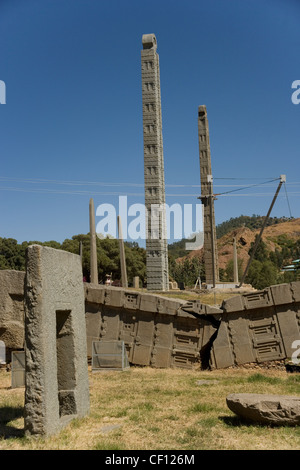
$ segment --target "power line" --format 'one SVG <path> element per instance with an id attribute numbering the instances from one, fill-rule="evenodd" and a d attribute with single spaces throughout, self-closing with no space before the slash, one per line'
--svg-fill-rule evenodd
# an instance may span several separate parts
<path id="1" fill-rule="evenodd" d="M 12 181 L 29 184 L 52 184 L 72 186 L 96 186 L 122 188 L 131 187 L 144 188 L 144 183 L 116 182 L 82 181 L 58 180 L 42 178 L 19 178 L 0 176 L 0 182 Z M 144 192 L 111 191 L 77 190 L 50 189 L 46 188 L 29 188 L 0 186 L 0 191 L 26 192 L 50 194 L 81 195 L 110 196 L 121 196 L 144 197 Z M 216 196 L 221 197 L 237 196 L 240 197 L 267 197 L 274 193 L 261 193 L 257 192 L 253 193 L 245 193 L 237 195 L 232 193 L 260 186 L 271 186 L 273 182 L 280 178 L 275 178 L 251 185 L 237 185 L 233 184 L 229 185 L 215 185 L 215 187 L 223 187 L 236 188 L 215 194 Z M 185 197 L 198 198 L 199 194 L 187 193 L 179 193 L 166 193 L 166 197 Z M 170 184 L 164 186 L 171 188 L 200 188 L 200 185 Z M 287 193 L 286 184 L 293 185 L 300 185 L 300 182 L 293 182 L 289 183 L 285 183 L 285 193 L 290 214 L 291 210 Z M 232 177 L 230 178 L 214 178 L 218 180 L 225 179 L 223 180 L 254 179 L 259 180 L 263 178 L 240 178 Z M 289 194 L 298 197 L 300 193 L 293 191 Z"/>
<path id="2" fill-rule="evenodd" d="M 215 177 L 212 179 L 217 180 L 262 180 L 260 179 L 264 180 L 267 178 L 265 177 Z M 270 179 L 274 180 L 279 178 L 272 177 L 268 177 L 268 181 Z"/>
<path id="3" fill-rule="evenodd" d="M 25 183 L 32 184 L 43 184 L 45 183 L 61 185 L 82 186 L 90 186 L 90 185 L 118 187 L 122 186 L 127 187 L 144 187 L 144 183 L 120 182 L 110 182 L 88 181 L 81 181 L 61 180 L 57 180 L 41 178 L 20 178 L 8 177 L 0 176 L 0 181 L 6 182 L 5 181 Z M 165 184 L 166 187 L 173 187 L 182 188 L 189 187 L 198 188 L 200 187 L 200 183 L 198 184 Z M 266 179 L 266 178 L 214 178 L 214 180 L 231 180 L 235 181 L 237 180 Z M 214 187 L 233 187 L 237 186 L 243 188 L 251 187 L 253 185 L 238 185 L 232 184 L 228 185 L 224 184 L 219 184 Z M 258 183 L 257 185 L 270 183 L 277 180 L 279 178 L 269 179 L 263 183 Z M 285 183 L 291 185 L 296 185 L 300 184 L 300 182 L 295 182 L 291 183 Z"/>
<path id="4" fill-rule="evenodd" d="M 281 178 L 277 178 L 272 180 L 271 180 L 263 183 L 250 185 L 246 187 L 242 187 L 228 191 L 222 193 L 216 194 L 214 195 L 218 196 L 231 193 L 234 192 L 249 188 L 254 187 L 260 186 L 264 184 L 270 183 L 276 181 L 277 181 Z"/>
<path id="5" fill-rule="evenodd" d="M 98 195 L 123 196 L 121 195 L 128 196 L 144 196 L 144 193 L 131 193 L 123 192 L 125 193 L 115 192 L 105 192 L 83 191 L 76 191 L 58 190 L 42 188 L 24 188 L 4 187 L 0 187 L 0 190 L 6 191 L 25 192 L 41 193 L 54 194 L 67 194 L 88 195 L 95 194 L 93 195 Z"/>
<path id="6" fill-rule="evenodd" d="M 141 183 L 134 183 L 112 182 L 86 181 L 68 181 L 56 180 L 36 178 L 32 178 L 26 179 L 22 178 L 0 177 L 0 180 L 4 181 L 17 182 L 35 184 L 47 183 L 51 184 L 66 185 L 76 186 L 77 185 L 82 186 L 86 185 L 87 186 L 91 185 L 106 186 L 128 186 L 141 187 L 144 185 Z"/>
<path id="7" fill-rule="evenodd" d="M 134 193 L 114 191 L 106 191 L 102 192 L 98 191 L 85 191 L 75 190 L 71 191 L 65 190 L 59 190 L 43 188 L 27 188 L 5 187 L 0 187 L 0 191 L 25 192 L 37 193 L 54 194 L 79 195 L 90 195 L 92 194 L 98 196 L 122 196 L 143 197 L 145 196 L 144 192 L 138 193 Z M 274 194 L 272 193 L 258 193 L 232 194 L 224 193 L 219 196 L 230 197 L 264 197 L 269 196 Z M 199 195 L 199 193 L 166 193 L 166 197 L 190 197 L 197 198 Z M 295 196 L 300 196 L 300 192 L 291 192 L 289 193 Z"/>

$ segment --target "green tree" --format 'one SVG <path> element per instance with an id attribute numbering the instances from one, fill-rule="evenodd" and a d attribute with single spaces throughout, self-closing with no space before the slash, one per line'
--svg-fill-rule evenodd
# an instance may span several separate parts
<path id="1" fill-rule="evenodd" d="M 128 281 L 129 285 L 131 285 L 135 276 L 139 276 L 143 286 L 146 282 L 146 249 L 142 248 L 135 242 L 125 242 L 125 251 Z"/>
<path id="2" fill-rule="evenodd" d="M 99 283 L 105 283 L 106 275 L 112 275 L 113 280 L 121 280 L 120 255 L 119 240 L 110 237 L 102 238 L 96 237 L 97 256 L 98 268 L 98 277 Z M 134 276 L 139 276 L 142 282 L 145 283 L 146 269 L 146 254 L 145 249 L 141 248 L 136 242 L 124 242 L 128 283 L 131 286 Z M 66 239 L 62 244 L 62 249 L 79 254 L 80 241 L 82 244 L 82 260 L 83 274 L 88 282 L 90 278 L 90 233 L 85 235 L 83 234 L 73 236 L 72 239 Z"/>
<path id="3" fill-rule="evenodd" d="M 261 239 L 258 244 L 255 252 L 254 255 L 253 259 L 263 262 L 264 261 L 269 258 L 269 253 L 265 244 L 262 239 Z M 254 250 L 254 247 L 257 241 L 258 237 L 256 234 L 254 242 L 252 242 L 250 248 L 248 252 L 249 254 L 249 256 L 251 256 Z"/>
<path id="4" fill-rule="evenodd" d="M 0 238 L 0 263 L 1 269 L 25 270 L 25 251 L 22 246 L 20 246 L 16 240 L 12 238 Z"/>
<path id="5" fill-rule="evenodd" d="M 196 282 L 198 277 L 200 276 L 202 282 L 205 276 L 204 267 L 198 258 L 194 257 L 195 258 L 187 258 L 180 262 L 174 264 L 172 263 L 170 267 L 170 276 L 178 283 L 183 283 L 188 286 L 194 286 Z"/>
<path id="6" fill-rule="evenodd" d="M 90 233 L 74 235 L 71 239 L 66 239 L 61 243 L 57 242 L 53 240 L 45 242 L 35 241 L 24 242 L 20 244 L 14 239 L 0 238 L 0 269 L 6 269 L 25 270 L 26 249 L 30 245 L 37 244 L 67 251 L 79 255 L 80 243 L 82 244 L 82 263 L 83 275 L 88 282 L 90 278 Z M 105 282 L 106 274 L 112 274 L 114 280 L 121 279 L 119 240 L 110 238 L 100 239 L 96 237 L 98 264 L 99 282 Z M 134 276 L 139 276 L 143 284 L 146 282 L 146 251 L 135 242 L 125 242 L 125 251 L 127 270 L 127 274 L 129 285 L 132 285 Z"/>
<path id="7" fill-rule="evenodd" d="M 270 260 L 266 260 L 262 262 L 258 260 L 254 259 L 251 264 L 249 268 L 248 273 L 246 277 L 245 282 L 251 284 L 254 288 L 259 289 L 264 289 L 264 288 L 272 285 L 277 284 L 278 276 L 278 272 L 275 266 Z"/>
<path id="8" fill-rule="evenodd" d="M 284 256 L 282 252 L 282 251 L 277 248 L 276 248 L 274 252 L 270 252 L 269 257 L 270 260 L 277 268 L 281 268 L 283 266 Z"/>

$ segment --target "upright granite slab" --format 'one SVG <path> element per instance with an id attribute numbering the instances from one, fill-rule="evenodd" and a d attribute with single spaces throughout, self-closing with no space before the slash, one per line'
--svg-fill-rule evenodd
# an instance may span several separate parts
<path id="1" fill-rule="evenodd" d="M 23 303 L 24 295 L 24 284 L 25 272 L 12 270 L 0 270 L 0 340 L 4 342 L 6 349 L 6 361 L 10 363 L 11 351 L 25 348 L 24 347 L 24 307 Z"/>
<path id="2" fill-rule="evenodd" d="M 32 245 L 27 249 L 25 288 L 25 351 L 26 357 L 25 382 L 25 434 L 39 434 L 50 435 L 60 430 L 61 426 L 73 418 L 85 416 L 89 411 L 89 392 L 87 358 L 84 294 L 80 257 L 70 253 L 37 245 Z"/>

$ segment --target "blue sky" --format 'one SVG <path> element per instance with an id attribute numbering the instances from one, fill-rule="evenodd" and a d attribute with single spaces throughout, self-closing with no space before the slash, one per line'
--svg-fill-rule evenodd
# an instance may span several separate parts
<path id="1" fill-rule="evenodd" d="M 273 216 L 299 217 L 300 176 L 299 141 L 300 106 L 292 103 L 292 83 L 300 78 L 298 52 L 300 48 L 300 2 L 296 0 L 197 0 L 183 1 L 153 0 L 149 3 L 133 0 L 0 0 L 0 32 L 1 54 L 0 79 L 6 84 L 6 104 L 0 106 L 1 163 L 0 182 L 0 237 L 10 237 L 19 240 L 61 241 L 74 235 L 89 232 L 89 199 L 93 196 L 95 207 L 108 202 L 118 208 L 118 195 L 128 195 L 128 205 L 144 201 L 141 65 L 142 34 L 154 33 L 157 37 L 160 60 L 166 199 L 167 204 L 198 204 L 197 196 L 200 192 L 200 177 L 197 123 L 198 105 L 207 105 L 215 194 L 245 186 L 242 190 L 218 197 L 215 203 L 216 224 L 240 215 L 266 214 L 279 181 L 250 188 L 246 186 L 263 183 L 286 173 L 287 183 L 282 189 L 272 212 Z"/>

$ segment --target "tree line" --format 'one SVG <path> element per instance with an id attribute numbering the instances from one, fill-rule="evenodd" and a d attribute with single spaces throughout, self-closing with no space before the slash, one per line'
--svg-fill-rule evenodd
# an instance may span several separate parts
<path id="1" fill-rule="evenodd" d="M 282 272 L 283 266 L 300 257 L 300 238 L 296 241 L 291 239 L 286 235 L 281 235 L 276 238 L 277 247 L 274 252 L 268 251 L 266 244 L 261 240 L 259 244 L 245 281 L 258 289 L 262 289 L 268 286 L 297 279 L 297 272 Z M 47 242 L 32 241 L 19 243 L 14 238 L 0 238 L 0 269 L 25 270 L 25 255 L 27 247 L 32 244 L 37 244 L 67 251 L 72 253 L 79 254 L 80 243 L 82 247 L 82 265 L 84 278 L 89 282 L 90 276 L 90 233 L 74 235 L 71 239 L 66 239 L 61 243 L 52 240 Z M 203 282 L 205 278 L 205 266 L 201 257 L 185 257 L 190 252 L 185 250 L 186 239 L 168 245 L 169 271 L 170 279 L 191 287 L 195 286 L 198 276 Z M 100 283 L 104 283 L 107 275 L 111 275 L 113 282 L 121 279 L 119 240 L 112 238 L 105 238 L 101 239 L 97 237 L 98 278 Z M 127 272 L 129 286 L 133 285 L 133 278 L 139 275 L 141 287 L 146 285 L 146 250 L 139 246 L 137 242 L 124 242 Z M 259 216 L 241 216 L 220 225 L 223 232 L 235 228 L 247 223 L 250 228 L 259 228 L 264 220 Z M 220 281 L 227 282 L 233 282 L 233 261 L 230 260 L 225 269 L 220 269 Z M 270 219 L 269 224 L 275 224 L 289 219 L 275 217 Z M 239 278 L 241 278 L 243 271 L 241 259 L 239 262 Z M 248 253 L 250 254 L 253 248 L 253 243 Z M 177 258 L 182 258 L 181 262 Z"/>
<path id="2" fill-rule="evenodd" d="M 52 240 L 47 242 L 33 241 L 19 243 L 13 238 L 0 238 L 0 269 L 8 269 L 25 271 L 26 254 L 26 250 L 29 245 L 36 244 L 66 251 L 79 255 L 80 243 L 82 247 L 82 262 L 83 276 L 86 281 L 90 281 L 90 233 L 75 235 L 70 239 L 66 239 L 61 243 Z M 96 238 L 99 283 L 105 283 L 106 275 L 111 275 L 113 281 L 118 282 L 121 278 L 120 256 L 119 241 L 111 237 L 101 238 Z M 141 288 L 146 286 L 146 250 L 139 246 L 137 242 L 124 242 L 128 283 L 131 287 L 133 284 L 133 278 L 139 275 Z M 169 271 L 170 279 L 178 282 L 182 282 L 186 285 L 192 285 L 199 275 L 200 270 L 204 276 L 204 266 L 198 259 L 187 260 L 182 264 L 178 264 L 174 255 L 169 252 Z"/>
<path id="3" fill-rule="evenodd" d="M 25 264 L 26 250 L 29 245 L 36 244 L 66 251 L 79 255 L 80 243 L 82 247 L 82 262 L 83 276 L 88 282 L 90 278 L 90 234 L 80 234 L 74 236 L 70 239 L 66 239 L 61 243 L 54 241 L 41 242 L 37 241 L 24 242 L 19 244 L 14 238 L 0 238 L 0 269 L 25 270 Z M 97 237 L 96 242 L 97 246 L 98 272 L 99 282 L 104 283 L 106 279 L 106 274 L 111 275 L 113 280 L 121 280 L 119 240 L 111 238 L 100 239 Z M 134 276 L 139 276 L 142 283 L 145 283 L 146 275 L 146 254 L 145 249 L 141 248 L 136 242 L 124 242 L 128 279 L 132 280 Z"/>

